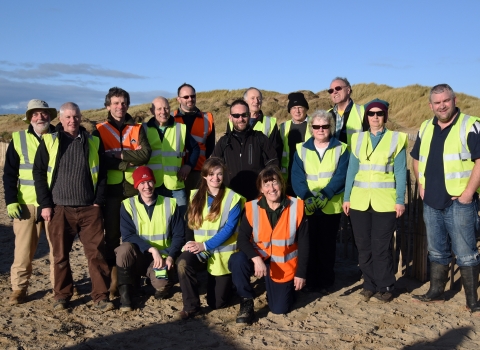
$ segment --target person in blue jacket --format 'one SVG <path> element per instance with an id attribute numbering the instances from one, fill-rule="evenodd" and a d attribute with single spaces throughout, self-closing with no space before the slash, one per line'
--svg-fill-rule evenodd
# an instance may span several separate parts
<path id="1" fill-rule="evenodd" d="M 335 278 L 334 268 L 336 249 L 336 239 L 342 211 L 343 195 L 345 182 L 349 160 L 349 152 L 346 144 L 339 141 L 333 136 L 335 131 L 335 122 L 331 114 L 324 110 L 317 110 L 310 116 L 308 124 L 312 137 L 302 143 L 298 144 L 294 157 L 291 174 L 293 188 L 298 197 L 304 200 L 306 213 L 309 217 L 309 231 L 310 247 L 309 262 L 307 272 L 307 291 L 320 291 L 327 294 L 329 288 L 334 284 Z"/>

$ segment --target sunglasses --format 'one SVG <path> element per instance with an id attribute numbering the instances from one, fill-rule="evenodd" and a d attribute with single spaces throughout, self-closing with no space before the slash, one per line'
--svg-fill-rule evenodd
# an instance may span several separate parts
<path id="1" fill-rule="evenodd" d="M 327 90 L 328 93 L 331 94 L 335 91 L 341 91 L 345 86 L 341 87 L 343 86 L 336 86 L 336 87 L 332 89 L 332 88 Z"/>
<path id="2" fill-rule="evenodd" d="M 249 114 L 247 113 L 238 113 L 234 114 L 229 114 L 235 119 L 237 119 L 241 117 L 244 118 L 248 118 L 249 116 Z"/>
<path id="3" fill-rule="evenodd" d="M 328 130 L 330 127 L 330 125 L 326 124 L 328 125 L 312 125 L 312 128 L 315 130 L 323 129 L 324 130 Z"/>
<path id="4" fill-rule="evenodd" d="M 385 112 L 383 111 L 368 111 L 367 114 L 367 116 L 372 117 L 376 115 L 379 117 L 383 117 L 385 116 Z"/>
<path id="5" fill-rule="evenodd" d="M 190 99 L 188 98 L 194 99 L 196 98 L 196 94 L 192 94 L 194 95 L 188 95 L 182 96 L 180 97 L 186 100 Z"/>

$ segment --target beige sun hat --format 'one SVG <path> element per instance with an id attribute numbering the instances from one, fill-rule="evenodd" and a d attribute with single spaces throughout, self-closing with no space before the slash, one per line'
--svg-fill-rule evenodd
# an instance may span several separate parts
<path id="1" fill-rule="evenodd" d="M 54 108 L 50 108 L 46 102 L 42 100 L 37 99 L 33 99 L 28 102 L 27 107 L 26 115 L 24 119 L 25 123 L 29 124 L 32 116 L 33 110 L 37 109 L 41 109 L 48 110 L 50 113 L 50 120 L 56 119 L 57 115 L 57 110 Z"/>

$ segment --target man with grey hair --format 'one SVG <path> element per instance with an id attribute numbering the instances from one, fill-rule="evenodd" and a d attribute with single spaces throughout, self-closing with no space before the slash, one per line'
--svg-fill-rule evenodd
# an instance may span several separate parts
<path id="1" fill-rule="evenodd" d="M 364 106 L 357 104 L 355 104 L 351 98 L 352 88 L 347 78 L 337 77 L 331 81 L 330 88 L 326 91 L 330 94 L 331 99 L 334 104 L 333 108 L 328 111 L 332 113 L 335 120 L 335 137 L 342 142 L 346 143 L 350 148 L 350 141 L 353 133 L 364 131 L 363 122 Z"/>
<path id="2" fill-rule="evenodd" d="M 426 294 L 414 296 L 414 300 L 424 302 L 443 301 L 445 287 L 448 277 L 449 265 L 452 261 L 452 250 L 455 255 L 466 297 L 466 307 L 473 313 L 480 314 L 480 305 L 477 292 L 480 266 L 480 257 L 476 244 L 475 230 L 476 231 L 478 191 L 480 184 L 480 124 L 477 117 L 466 115 L 457 107 L 455 94 L 449 84 L 438 84 L 431 89 L 429 105 L 435 116 L 422 123 L 414 146 L 410 154 L 414 160 L 413 164 L 415 175 L 419 183 L 419 193 L 423 200 L 423 216 L 426 228 L 430 266 L 430 287 Z"/>
<path id="3" fill-rule="evenodd" d="M 269 138 L 272 145 L 275 149 L 277 153 L 278 159 L 281 159 L 282 151 L 282 144 L 276 118 L 264 115 L 261 109 L 263 101 L 263 96 L 260 90 L 254 87 L 250 87 L 244 92 L 243 99 L 248 104 L 250 112 L 250 119 L 249 123 L 253 130 L 259 131 Z M 231 131 L 233 127 L 231 120 L 227 124 L 227 132 Z"/>
<path id="4" fill-rule="evenodd" d="M 28 129 L 12 133 L 12 140 L 9 145 L 6 153 L 3 177 L 4 192 L 8 215 L 13 219 L 13 228 L 15 237 L 14 261 L 11 267 L 11 275 L 12 293 L 8 302 L 13 305 L 25 302 L 32 269 L 32 261 L 37 248 L 41 232 L 45 228 L 38 211 L 38 206 L 33 183 L 32 168 L 35 154 L 43 134 L 54 132 L 55 128 L 49 124 L 57 115 L 56 108 L 50 108 L 46 102 L 38 99 L 28 101 L 27 109 L 24 121 L 29 124 Z M 50 248 L 50 277 L 53 288 L 53 259 L 50 241 L 48 239 Z"/>
<path id="5" fill-rule="evenodd" d="M 92 297 L 96 310 L 105 311 L 113 309 L 113 304 L 108 301 L 108 289 L 110 281 L 110 271 L 104 257 L 105 251 L 104 230 L 101 206 L 105 203 L 106 170 L 101 159 L 103 148 L 100 138 L 91 135 L 80 125 L 82 116 L 78 105 L 72 102 L 67 102 L 60 107 L 60 124 L 57 125 L 55 133 L 45 135 L 40 143 L 35 158 L 33 169 L 35 188 L 43 219 L 49 223 L 49 234 L 53 249 L 55 282 L 54 291 L 54 310 L 65 310 L 73 294 L 73 282 L 69 256 L 76 234 L 78 234 L 83 245 L 88 264 L 92 285 Z"/>
<path id="6" fill-rule="evenodd" d="M 152 149 L 152 153 L 147 165 L 154 173 L 156 186 L 155 191 L 157 195 L 175 198 L 179 209 L 180 215 L 183 218 L 187 208 L 188 200 L 185 189 L 185 182 L 192 169 L 194 169 L 198 160 L 200 153 L 200 149 L 197 142 L 191 135 L 186 133 L 186 125 L 175 121 L 174 117 L 170 115 L 170 105 L 166 98 L 160 96 L 155 98 L 152 102 L 150 110 L 153 116 L 149 121 L 142 124 L 149 143 Z M 190 155 L 183 163 L 182 158 L 186 150 Z"/>

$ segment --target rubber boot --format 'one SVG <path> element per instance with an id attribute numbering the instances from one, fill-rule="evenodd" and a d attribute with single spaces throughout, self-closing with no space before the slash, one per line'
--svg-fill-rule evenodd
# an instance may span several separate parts
<path id="1" fill-rule="evenodd" d="M 118 286 L 117 269 L 118 267 L 117 266 L 113 266 L 111 270 L 111 280 L 109 292 L 110 292 L 110 300 L 114 299 L 118 294 Z"/>
<path id="2" fill-rule="evenodd" d="M 422 302 L 433 302 L 444 301 L 444 295 L 445 287 L 448 280 L 449 265 L 442 265 L 431 261 L 430 272 L 430 287 L 426 294 L 422 295 L 413 295 L 413 298 Z"/>
<path id="3" fill-rule="evenodd" d="M 132 311 L 132 300 L 131 300 L 133 292 L 133 286 L 135 282 L 135 279 L 132 272 L 130 268 L 125 268 L 117 266 L 116 271 L 117 269 L 118 281 L 118 288 L 120 295 L 120 311 L 125 312 Z"/>
<path id="4" fill-rule="evenodd" d="M 240 304 L 240 309 L 238 315 L 237 313 L 236 323 L 239 324 L 251 324 L 253 320 L 254 316 L 254 302 L 253 298 L 242 298 L 242 300 Z"/>
<path id="5" fill-rule="evenodd" d="M 469 309 L 471 313 L 476 313 L 480 312 L 480 304 L 478 301 L 478 295 L 477 291 L 479 282 L 479 275 L 480 265 L 475 266 L 468 266 L 460 267 L 461 279 L 465 292 L 467 309 Z"/>

